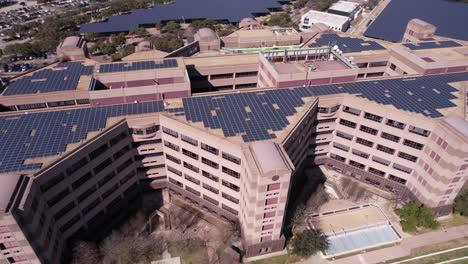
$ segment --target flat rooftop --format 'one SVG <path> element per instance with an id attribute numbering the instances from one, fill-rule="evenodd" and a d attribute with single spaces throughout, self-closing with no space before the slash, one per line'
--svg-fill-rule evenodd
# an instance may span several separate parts
<path id="1" fill-rule="evenodd" d="M 188 57 L 183 59 L 186 66 L 193 65 L 196 67 L 200 67 L 223 66 L 228 65 L 251 64 L 258 64 L 259 59 L 259 55 L 256 53 L 252 54 L 240 54 L 232 55 L 218 56 Z"/>
<path id="2" fill-rule="evenodd" d="M 359 4 L 357 3 L 346 1 L 339 1 L 331 5 L 329 9 L 343 12 L 350 13 L 354 11 L 355 9 L 359 7 Z"/>
<path id="3" fill-rule="evenodd" d="M 328 34 L 321 34 L 314 39 L 313 38 L 313 42 L 309 42 L 308 48 L 311 48 L 327 46 L 334 47 L 336 44 L 343 53 L 351 53 L 371 51 L 376 51 L 387 50 L 383 45 L 376 41 L 357 37 L 342 36 L 335 33 L 330 33 Z"/>
<path id="4" fill-rule="evenodd" d="M 88 89 L 89 81 L 94 69 L 94 63 L 88 60 L 84 62 L 70 62 L 54 64 L 13 80 L 7 87 L 1 95 L 4 96 L 8 96 L 45 93 L 75 90 Z"/>
<path id="5" fill-rule="evenodd" d="M 444 117 L 441 110 L 458 106 L 452 100 L 457 99 L 456 93 L 458 90 L 450 84 L 468 80 L 468 72 L 459 73 L 402 78 L 396 78 L 319 86 L 227 93 L 179 99 L 174 99 L 177 107 L 165 107 L 162 101 L 147 102 L 51 111 L 23 113 L 5 113 L 0 115 L 0 143 L 3 147 L 0 153 L 0 173 L 24 171 L 41 168 L 41 158 L 58 155 L 66 151 L 68 144 L 79 143 L 87 139 L 88 133 L 99 131 L 107 126 L 107 119 L 113 117 L 122 117 L 143 114 L 166 112 L 200 127 L 218 131 L 226 138 L 239 137 L 246 143 L 277 138 L 277 133 L 291 125 L 290 120 L 306 102 L 309 98 L 335 94 L 352 94 L 385 105 L 392 105 L 398 109 L 432 118 Z"/>
<path id="6" fill-rule="evenodd" d="M 348 17 L 333 14 L 319 11 L 311 10 L 304 14 L 314 20 L 323 22 L 324 23 L 340 24 L 344 24 L 348 19 Z"/>

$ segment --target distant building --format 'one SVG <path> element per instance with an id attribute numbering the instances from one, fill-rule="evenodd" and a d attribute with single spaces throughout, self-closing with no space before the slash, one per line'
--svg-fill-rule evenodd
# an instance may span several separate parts
<path id="1" fill-rule="evenodd" d="M 195 35 L 195 40 L 199 41 L 200 51 L 219 50 L 221 46 L 221 42 L 218 36 L 212 29 L 208 28 L 202 28 L 198 30 L 198 31 Z"/>
<path id="2" fill-rule="evenodd" d="M 436 31 L 437 27 L 427 22 L 417 18 L 413 19 L 411 19 L 408 23 L 403 37 L 402 42 L 411 42 L 418 41 L 424 39 L 428 39 L 433 37 Z"/>
<path id="3" fill-rule="evenodd" d="M 347 30 L 349 26 L 350 22 L 349 18 L 347 17 L 330 13 L 316 11 L 314 10 L 310 10 L 301 17 L 300 28 L 306 30 L 310 28 L 313 24 L 318 23 L 322 23 L 326 25 L 330 28 L 334 30 L 343 32 Z"/>
<path id="4" fill-rule="evenodd" d="M 345 16 L 353 20 L 361 13 L 362 9 L 358 3 L 351 2 L 347 1 L 340 1 L 336 3 L 335 3 L 328 9 L 328 13 L 344 16 Z"/>
<path id="5" fill-rule="evenodd" d="M 87 50 L 86 42 L 82 37 L 76 36 L 70 36 L 63 40 L 56 49 L 57 55 L 61 60 L 72 60 L 70 61 L 82 60 L 86 59 L 88 53 Z"/>
<path id="6" fill-rule="evenodd" d="M 282 46 L 297 45 L 301 43 L 301 35 L 293 28 L 280 28 L 278 29 L 263 29 L 241 30 L 236 31 L 229 35 L 221 38 L 224 48 L 250 48 L 263 47 Z"/>

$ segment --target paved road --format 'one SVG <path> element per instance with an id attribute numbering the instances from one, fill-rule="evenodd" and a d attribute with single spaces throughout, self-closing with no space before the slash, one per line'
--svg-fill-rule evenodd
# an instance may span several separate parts
<path id="1" fill-rule="evenodd" d="M 402 242 L 397 246 L 386 248 L 344 258 L 328 262 L 332 264 L 366 264 L 377 263 L 393 259 L 405 257 L 410 254 L 412 249 L 423 247 L 465 237 L 468 237 L 468 225 L 464 225 L 441 230 L 434 231 L 406 238 L 403 238 Z"/>
<path id="2" fill-rule="evenodd" d="M 377 6 L 363 19 L 356 25 L 349 30 L 348 33 L 358 35 L 363 35 L 364 33 L 367 29 L 367 24 L 368 24 L 370 20 L 375 20 L 380 14 L 388 4 L 391 0 L 381 0 Z"/>

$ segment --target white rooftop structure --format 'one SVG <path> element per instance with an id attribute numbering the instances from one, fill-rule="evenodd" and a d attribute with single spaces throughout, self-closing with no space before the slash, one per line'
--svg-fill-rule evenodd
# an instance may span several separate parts
<path id="1" fill-rule="evenodd" d="M 346 31 L 349 25 L 349 18 L 345 16 L 337 15 L 329 13 L 312 10 L 310 10 L 301 17 L 301 28 L 306 29 L 310 28 L 311 25 L 317 23 L 322 23 L 326 25 L 330 28 L 334 30 L 341 31 Z"/>
<path id="2" fill-rule="evenodd" d="M 359 7 L 359 4 L 357 3 L 346 1 L 340 1 L 335 3 L 328 9 L 330 10 L 334 10 L 348 13 L 352 13 L 353 11 Z"/>

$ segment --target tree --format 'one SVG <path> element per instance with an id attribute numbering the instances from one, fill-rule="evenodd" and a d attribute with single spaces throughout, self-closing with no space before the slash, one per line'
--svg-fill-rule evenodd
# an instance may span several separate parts
<path id="1" fill-rule="evenodd" d="M 98 249 L 95 244 L 91 242 L 90 242 L 81 241 L 77 242 L 73 249 L 73 259 L 72 264 L 79 264 L 98 263 L 100 262 L 100 258 Z"/>
<path id="2" fill-rule="evenodd" d="M 269 26 L 289 27 L 293 26 L 289 15 L 283 12 L 283 13 L 274 14 L 270 16 L 270 17 L 266 23 Z"/>
<path id="3" fill-rule="evenodd" d="M 174 34 L 178 32 L 181 27 L 180 24 L 174 21 L 170 21 L 162 28 L 162 32 L 167 33 L 172 33 Z"/>
<path id="4" fill-rule="evenodd" d="M 408 203 L 401 208 L 395 210 L 396 214 L 400 217 L 400 221 L 402 228 L 405 232 L 415 232 L 419 228 L 426 228 L 435 229 L 439 224 L 435 218 L 430 208 L 429 208 L 417 201 L 413 201 Z"/>
<path id="5" fill-rule="evenodd" d="M 462 189 L 458 195 L 455 200 L 454 211 L 456 213 L 458 213 L 463 216 L 468 217 L 468 188 L 464 188 L 466 189 Z"/>
<path id="6" fill-rule="evenodd" d="M 195 28 L 193 29 L 197 30 L 201 28 L 209 28 L 215 30 L 216 28 L 216 22 L 212 20 L 194 20 L 190 25 L 190 27 Z"/>
<path id="7" fill-rule="evenodd" d="M 328 237 L 319 229 L 307 229 L 293 237 L 291 241 L 290 247 L 293 254 L 303 257 L 307 257 L 312 255 L 320 251 L 324 251 L 328 249 L 329 245 Z"/>
<path id="8" fill-rule="evenodd" d="M 113 43 L 118 46 L 124 45 L 126 42 L 125 33 L 122 33 L 118 34 L 119 35 L 113 37 L 112 40 Z"/>
<path id="9" fill-rule="evenodd" d="M 139 36 L 142 35 L 146 35 L 147 33 L 146 29 L 144 28 L 136 28 L 138 29 L 131 30 L 129 33 L 129 35 L 135 35 Z"/>
<path id="10" fill-rule="evenodd" d="M 149 38 L 149 40 L 153 45 L 155 49 L 160 50 L 166 52 L 171 52 L 184 46 L 183 41 L 176 36 L 172 35 L 164 35 L 162 36 L 156 36 Z"/>

